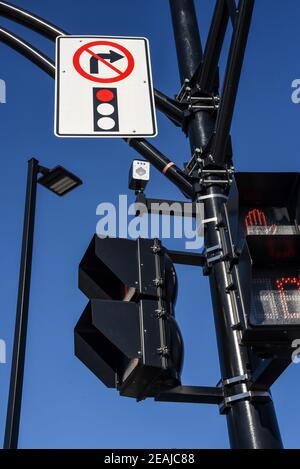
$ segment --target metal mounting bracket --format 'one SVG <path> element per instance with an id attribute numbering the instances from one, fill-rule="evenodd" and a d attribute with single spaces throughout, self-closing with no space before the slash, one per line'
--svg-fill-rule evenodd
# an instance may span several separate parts
<path id="1" fill-rule="evenodd" d="M 196 202 L 186 202 L 175 200 L 153 199 L 147 198 L 143 192 L 138 192 L 136 195 L 136 210 L 137 216 L 141 216 L 146 213 L 153 214 L 174 216 L 191 217 L 196 217 L 200 212 L 201 214 L 199 207 L 201 202 L 198 202 L 198 209 Z"/>
<path id="2" fill-rule="evenodd" d="M 205 167 L 201 167 L 198 172 L 199 176 L 199 182 L 200 186 L 205 186 L 213 184 L 219 184 L 228 188 L 230 187 L 233 179 L 234 171 L 232 167 L 224 169 L 206 169 Z M 213 177 L 218 177 L 218 179 L 210 179 Z"/>
<path id="3" fill-rule="evenodd" d="M 216 387 L 185 386 L 177 386 L 177 387 L 167 390 L 161 392 L 155 396 L 155 401 L 166 402 L 196 403 L 205 404 L 215 404 L 219 405 L 224 401 L 223 389 Z"/>
<path id="4" fill-rule="evenodd" d="M 174 99 L 181 103 L 185 98 L 186 100 L 187 95 L 191 92 L 192 88 L 190 86 L 190 80 L 186 78 L 187 79 L 184 79 L 183 83 L 178 93 Z"/>
<path id="5" fill-rule="evenodd" d="M 190 96 L 189 100 L 187 102 L 187 108 L 191 113 L 195 113 L 201 111 L 215 112 L 219 109 L 220 97 L 218 96 Z"/>

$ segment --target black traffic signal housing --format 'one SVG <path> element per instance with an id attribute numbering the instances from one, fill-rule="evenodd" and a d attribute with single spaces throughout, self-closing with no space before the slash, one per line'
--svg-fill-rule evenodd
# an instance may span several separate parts
<path id="1" fill-rule="evenodd" d="M 252 346 L 255 351 L 263 356 L 270 356 L 285 351 L 290 354 L 293 340 L 300 337 L 300 178 L 299 173 L 236 173 L 225 208 L 227 215 L 232 252 L 233 265 L 232 274 L 238 302 L 243 313 L 243 317 L 239 318 L 242 331 L 242 340 L 244 344 Z"/>
<path id="2" fill-rule="evenodd" d="M 94 236 L 80 264 L 79 271 L 79 287 L 90 300 L 75 328 L 75 354 L 107 387 L 116 387 L 122 396 L 133 397 L 139 400 L 155 396 L 158 392 L 180 385 L 180 376 L 183 358 L 183 341 L 174 316 L 174 308 L 177 292 L 177 283 L 175 270 L 166 250 L 158 240 L 139 239 L 135 240 L 104 238 Z"/>

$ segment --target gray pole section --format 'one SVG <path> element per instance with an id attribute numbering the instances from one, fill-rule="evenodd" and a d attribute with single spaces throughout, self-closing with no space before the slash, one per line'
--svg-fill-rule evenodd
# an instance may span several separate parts
<path id="1" fill-rule="evenodd" d="M 30 289 L 34 228 L 37 182 L 37 177 L 39 170 L 39 162 L 34 158 L 28 161 L 28 168 L 26 198 L 24 220 L 19 282 L 17 306 L 15 329 L 12 360 L 9 394 L 8 405 L 5 429 L 4 445 L 4 449 L 16 449 L 18 445 L 19 430 L 21 409 L 23 383 L 27 334 L 28 314 L 30 295 Z"/>
<path id="2" fill-rule="evenodd" d="M 247 391 L 247 379 L 243 381 L 242 377 L 251 373 L 248 349 L 240 345 L 240 332 L 233 327 L 235 315 L 237 311 L 234 297 L 227 288 L 231 280 L 227 270 L 226 261 L 222 259 L 211 267 L 210 278 L 210 283 L 216 330 L 222 379 L 241 377 L 241 381 L 237 384 L 233 384 L 228 389 L 231 396 L 237 396 Z M 282 442 L 272 401 L 260 402 L 242 399 L 233 401 L 226 413 L 230 444 L 232 448 L 246 448 L 253 449 L 282 448 Z M 181 80 L 190 79 L 197 68 L 202 58 L 202 52 L 198 27 L 193 0 L 170 0 L 170 4 Z M 212 135 L 216 123 L 211 114 L 202 111 L 195 114 L 188 127 L 188 131 L 192 152 L 197 148 L 205 147 Z M 205 218 L 216 218 L 220 213 L 223 200 L 215 194 L 224 195 L 224 189 L 220 186 L 212 183 L 207 190 L 207 194 L 210 198 L 205 199 Z M 226 242 L 221 236 L 216 223 L 209 223 L 206 228 L 205 239 L 205 247 L 211 247 L 221 245 L 223 252 L 228 252 Z M 239 74 L 235 70 L 236 89 L 238 84 Z M 243 55 L 241 54 L 238 61 L 240 69 L 242 65 Z M 247 0 L 250 7 L 248 14 L 251 20 L 251 3 Z M 247 34 L 239 40 L 243 46 L 242 40 L 247 40 Z M 227 71 L 227 75 L 232 72 L 232 63 Z M 221 117 L 223 118 L 227 109 L 223 110 Z M 235 50 L 235 54 L 239 54 L 239 51 Z M 229 113 L 234 109 L 228 109 Z"/>

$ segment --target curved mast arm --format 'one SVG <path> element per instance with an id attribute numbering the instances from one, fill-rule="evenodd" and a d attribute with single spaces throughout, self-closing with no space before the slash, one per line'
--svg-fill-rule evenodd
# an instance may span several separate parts
<path id="1" fill-rule="evenodd" d="M 35 31 L 40 33 L 44 36 L 50 39 L 55 40 L 57 36 L 64 35 L 68 35 L 65 31 L 58 27 L 46 21 L 42 18 L 16 6 L 10 3 L 6 2 L 0 1 L 0 15 L 26 26 Z"/>
<path id="2" fill-rule="evenodd" d="M 2 41 L 40 67 L 44 71 L 54 78 L 55 76 L 55 63 L 47 56 L 27 42 L 22 39 L 18 36 L 12 33 L 8 30 L 4 28 L 0 28 L 0 41 Z"/>

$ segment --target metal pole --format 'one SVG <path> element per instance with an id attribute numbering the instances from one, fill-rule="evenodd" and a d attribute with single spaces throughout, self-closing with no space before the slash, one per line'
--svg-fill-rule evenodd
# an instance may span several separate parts
<path id="1" fill-rule="evenodd" d="M 265 448 L 282 448 L 282 442 L 272 401 L 261 403 L 242 398 L 243 393 L 247 391 L 247 375 L 249 375 L 249 351 L 240 345 L 240 333 L 233 327 L 235 314 L 237 313 L 234 297 L 227 288 L 230 283 L 225 261 L 221 259 L 211 267 L 210 278 L 210 283 L 216 330 L 222 379 L 241 377 L 241 382 L 230 385 L 230 396 L 241 396 L 240 400 L 233 401 L 226 414 L 230 443 L 232 448 L 247 448 L 252 449 Z M 170 0 L 170 4 L 181 79 L 190 79 L 197 68 L 202 57 L 202 52 L 198 27 L 193 0 Z M 211 115 L 205 112 L 198 112 L 190 122 L 188 130 L 192 151 L 196 148 L 203 148 L 212 136 L 212 129 L 215 123 Z M 221 187 L 212 184 L 206 193 L 212 198 L 205 199 L 205 218 L 214 218 L 219 215 L 223 201 L 220 197 L 225 194 Z M 217 225 L 209 222 L 205 234 L 205 243 L 206 247 L 221 245 L 224 252 L 228 252 L 225 240 L 221 238 Z"/>
<path id="2" fill-rule="evenodd" d="M 229 19 L 229 14 L 227 9 L 226 0 L 217 0 L 214 13 L 203 56 L 203 61 L 198 78 L 198 83 L 199 89 L 204 90 L 207 92 L 211 92 L 214 88 L 216 81 L 219 60 Z"/>
<path id="3" fill-rule="evenodd" d="M 9 46 L 37 65 L 48 74 L 53 77 L 55 76 L 55 65 L 53 61 L 39 50 L 35 48 L 30 44 L 11 32 L 4 28 L 0 28 L 0 41 L 2 41 Z"/>
<path id="4" fill-rule="evenodd" d="M 30 288 L 34 227 L 36 200 L 37 178 L 39 170 L 39 162 L 34 158 L 28 161 L 28 168 L 25 209 L 23 231 L 22 248 L 19 279 L 18 297 L 14 338 L 12 362 L 8 404 L 5 430 L 4 445 L 4 449 L 15 449 L 18 445 L 19 428 L 20 420 L 23 383 L 27 329 L 29 304 L 30 294 Z"/>
<path id="5" fill-rule="evenodd" d="M 46 37 L 55 41 L 57 36 L 68 34 L 60 28 L 46 20 L 23 9 L 11 3 L 7 2 L 0 1 L 0 15 L 28 27 L 33 30 L 41 34 Z"/>
<path id="6" fill-rule="evenodd" d="M 244 56 L 246 46 L 250 27 L 252 14 L 255 0 L 245 0 L 240 2 L 239 11 L 239 19 L 236 24 L 234 37 L 231 43 L 230 52 L 230 59 L 228 62 L 225 75 L 221 101 L 216 124 L 215 134 L 211 151 L 215 158 L 215 161 L 222 164 L 229 135 L 240 78 Z"/>

